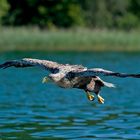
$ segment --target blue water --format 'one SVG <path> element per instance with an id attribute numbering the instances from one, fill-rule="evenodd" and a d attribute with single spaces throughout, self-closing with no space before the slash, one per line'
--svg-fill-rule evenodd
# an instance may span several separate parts
<path id="1" fill-rule="evenodd" d="M 85 94 L 82 90 L 74 89 L 63 89 L 58 87 L 52 83 L 44 84 L 41 83 L 42 79 L 47 73 L 47 72 L 38 68 L 26 68 L 22 69 L 8 68 L 10 69 L 0 70 L 0 140 L 9 140 L 14 139 L 23 140 L 37 140 L 41 139 L 58 140 L 63 140 L 67 139 L 72 140 L 96 140 L 100 139 L 113 140 L 113 139 L 118 140 L 122 139 L 140 140 L 140 79 L 133 79 L 129 78 L 121 79 L 122 78 L 101 77 L 108 82 L 113 82 L 117 87 L 114 89 L 103 88 L 101 94 L 105 99 L 105 104 L 101 105 L 96 101 L 92 102 L 88 101 Z M 61 63 L 82 64 L 88 67 L 100 67 L 111 70 L 123 72 L 140 72 L 140 54 L 138 53 L 133 54 L 129 53 L 63 53 L 45 53 L 41 52 L 37 53 L 33 52 L 23 53 L 16 52 L 14 53 L 8 52 L 10 53 L 0 53 L 0 62 L 11 59 L 19 59 L 25 57 L 30 57 L 57 61 Z"/>

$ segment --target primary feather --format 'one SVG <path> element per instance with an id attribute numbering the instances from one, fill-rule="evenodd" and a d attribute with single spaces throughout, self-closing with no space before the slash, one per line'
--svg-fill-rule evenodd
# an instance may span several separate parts
<path id="1" fill-rule="evenodd" d="M 83 70 L 79 72 L 72 72 L 70 73 L 76 76 L 86 76 L 84 77 L 89 76 L 96 76 L 94 75 L 99 76 L 112 76 L 124 78 L 127 77 L 140 78 L 140 74 L 130 74 L 115 72 L 111 71 L 99 68 L 95 68 L 91 69 Z"/>

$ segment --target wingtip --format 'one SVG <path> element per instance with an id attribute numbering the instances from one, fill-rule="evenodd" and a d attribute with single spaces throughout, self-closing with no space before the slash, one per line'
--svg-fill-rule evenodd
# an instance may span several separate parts
<path id="1" fill-rule="evenodd" d="M 0 69 L 4 69 L 4 65 L 2 64 L 0 64 Z"/>
<path id="2" fill-rule="evenodd" d="M 8 61 L 2 64 L 0 64 L 0 69 L 5 69 L 9 67 L 10 67 L 11 62 Z"/>

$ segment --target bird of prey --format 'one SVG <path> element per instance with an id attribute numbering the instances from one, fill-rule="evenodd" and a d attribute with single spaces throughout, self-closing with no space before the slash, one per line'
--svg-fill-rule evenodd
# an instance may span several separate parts
<path id="1" fill-rule="evenodd" d="M 47 82 L 49 80 L 53 81 L 54 83 L 63 88 L 76 88 L 84 90 L 89 100 L 92 101 L 95 99 L 94 95 L 90 93 L 95 93 L 96 96 L 97 94 L 98 102 L 102 104 L 104 103 L 104 99 L 101 97 L 99 93 L 102 87 L 106 86 L 107 87 L 115 87 L 114 84 L 103 81 L 99 76 L 104 76 L 123 77 L 121 78 L 129 77 L 140 78 L 140 74 L 129 74 L 116 72 L 105 70 L 101 68 L 94 68 L 88 69 L 88 68 L 81 65 L 80 65 L 60 64 L 56 62 L 45 60 L 35 59 L 30 58 L 26 58 L 19 60 L 13 60 L 4 62 L 6 63 L 0 64 L 0 68 L 4 68 L 3 69 L 14 66 L 14 67 L 19 68 L 37 66 L 44 69 L 49 71 L 51 73 L 50 74 L 43 78 L 43 82 Z"/>

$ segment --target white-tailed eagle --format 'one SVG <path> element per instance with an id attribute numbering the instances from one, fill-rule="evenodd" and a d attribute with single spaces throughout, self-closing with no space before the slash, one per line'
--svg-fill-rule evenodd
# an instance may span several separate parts
<path id="1" fill-rule="evenodd" d="M 14 66 L 15 67 L 19 68 L 37 66 L 44 69 L 49 71 L 51 74 L 43 78 L 43 82 L 47 82 L 49 80 L 53 81 L 55 83 L 59 86 L 63 88 L 76 88 L 84 90 L 89 100 L 92 101 L 94 100 L 94 96 L 90 93 L 93 92 L 97 95 L 97 96 L 99 103 L 104 103 L 104 100 L 99 94 L 100 91 L 103 86 L 112 87 L 116 87 L 111 83 L 109 83 L 104 81 L 99 78 L 99 76 L 108 76 L 119 77 L 123 78 L 128 77 L 140 78 L 140 74 L 128 74 L 116 72 L 105 70 L 101 68 L 93 68 L 89 69 L 80 65 L 60 64 L 52 61 L 35 59 L 27 58 L 25 58 L 21 60 L 14 60 L 8 61 L 0 65 L 0 68 L 4 68 L 3 69 Z"/>

